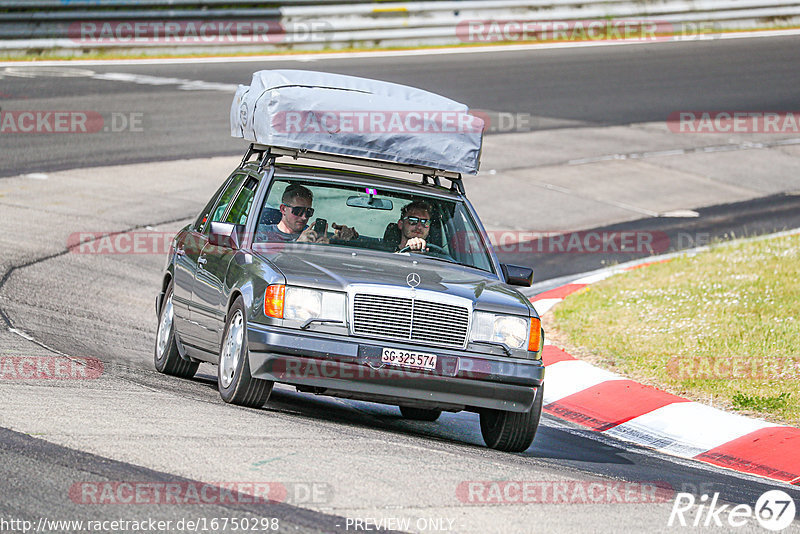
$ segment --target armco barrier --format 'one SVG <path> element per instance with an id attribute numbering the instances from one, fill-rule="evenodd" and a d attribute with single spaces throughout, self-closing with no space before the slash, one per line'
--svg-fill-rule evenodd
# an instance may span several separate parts
<path id="1" fill-rule="evenodd" d="M 307 49 L 412 45 L 438 45 L 507 41 L 538 40 L 554 37 L 546 32 L 554 20 L 570 27 L 592 21 L 618 21 L 634 24 L 651 23 L 658 33 L 675 33 L 691 37 L 702 31 L 800 26 L 800 1 L 774 0 L 495 0 L 491 2 L 480 0 L 405 2 L 394 0 L 375 2 L 336 0 L 283 0 L 267 4 L 249 0 L 0 0 L 0 49 L 7 52 L 54 49 L 96 50 L 101 49 L 160 49 L 177 47 L 239 49 Z M 470 32 L 470 24 L 483 24 L 486 32 Z"/>

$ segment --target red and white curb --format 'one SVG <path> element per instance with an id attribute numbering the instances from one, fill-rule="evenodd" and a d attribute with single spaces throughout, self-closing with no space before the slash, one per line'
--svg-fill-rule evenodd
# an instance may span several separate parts
<path id="1" fill-rule="evenodd" d="M 727 412 L 646 386 L 578 359 L 547 342 L 542 353 L 546 368 L 546 387 L 544 391 L 544 411 L 561 418 L 616 438 L 648 447 L 658 451 L 800 486 L 800 429 L 776 424 Z M 652 259 L 646 263 L 628 264 L 595 273 L 530 298 L 538 312 L 544 314 L 570 294 L 619 272 L 645 266 L 657 261 L 667 261 L 672 255 Z M 798 229 L 765 237 L 798 234 Z"/>

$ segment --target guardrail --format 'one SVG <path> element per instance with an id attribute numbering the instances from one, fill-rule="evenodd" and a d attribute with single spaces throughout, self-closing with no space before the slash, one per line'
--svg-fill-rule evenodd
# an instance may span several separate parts
<path id="1" fill-rule="evenodd" d="M 269 4 L 247 0 L 0 0 L 0 50 L 72 49 L 76 50 L 173 48 L 177 46 L 234 49 L 317 49 L 324 48 L 441 45 L 485 42 L 607 38 L 622 30 L 657 35 L 675 34 L 682 35 L 731 29 L 800 26 L 800 1 L 774 0 L 492 0 L 465 0 L 404 2 L 396 0 L 366 3 L 360 0 L 283 0 Z M 584 32 L 575 37 L 576 28 Z"/>

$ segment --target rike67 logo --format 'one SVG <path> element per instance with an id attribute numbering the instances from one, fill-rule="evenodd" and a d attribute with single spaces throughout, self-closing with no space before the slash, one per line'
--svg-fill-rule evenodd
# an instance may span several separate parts
<path id="1" fill-rule="evenodd" d="M 761 495 L 753 507 L 748 504 L 719 504 L 719 493 L 714 493 L 712 497 L 705 493 L 698 498 L 690 493 L 677 493 L 668 521 L 668 526 L 691 527 L 723 527 L 727 529 L 742 527 L 752 525 L 754 520 L 762 527 L 771 531 L 780 531 L 788 527 L 796 517 L 796 508 L 795 503 L 791 496 L 782 490 L 770 490 Z"/>

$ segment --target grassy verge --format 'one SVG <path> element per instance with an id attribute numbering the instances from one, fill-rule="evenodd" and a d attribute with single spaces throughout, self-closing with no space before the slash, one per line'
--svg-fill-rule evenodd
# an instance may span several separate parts
<path id="1" fill-rule="evenodd" d="M 160 51 L 150 51 L 145 47 L 125 49 L 107 48 L 98 47 L 86 50 L 66 49 L 44 49 L 35 53 L 15 54 L 3 54 L 0 49 L 0 61 L 42 61 L 57 60 L 70 61 L 85 60 L 150 59 L 177 58 L 192 58 L 278 56 L 308 55 L 382 51 L 399 51 L 425 49 L 449 48 L 463 45 L 396 47 L 354 47 L 311 49 L 286 49 L 276 48 L 254 49 L 239 49 L 223 50 L 218 47 L 214 50 L 200 49 L 191 52 L 192 45 L 174 45 L 181 51 L 169 52 L 164 52 L 165 44 Z"/>
<path id="2" fill-rule="evenodd" d="M 590 286 L 568 298 L 556 307 L 550 321 L 550 337 L 578 356 L 584 356 L 605 367 L 638 380 L 687 397 L 794 426 L 800 426 L 800 235 L 714 247 L 711 251 L 627 272 Z"/>

